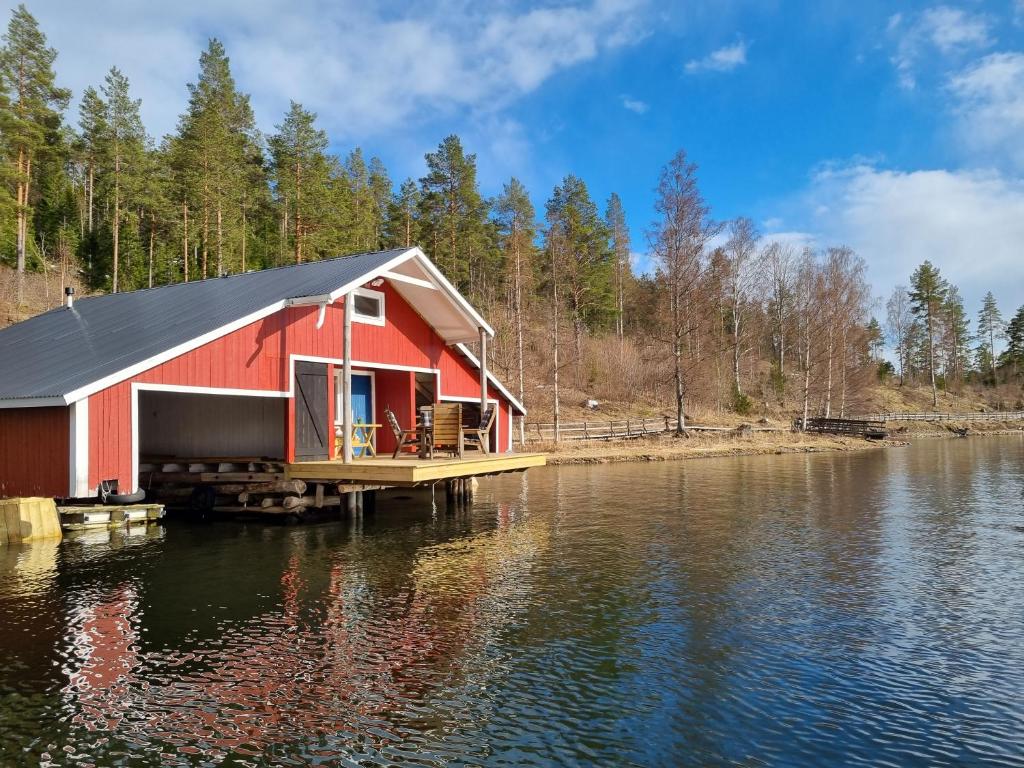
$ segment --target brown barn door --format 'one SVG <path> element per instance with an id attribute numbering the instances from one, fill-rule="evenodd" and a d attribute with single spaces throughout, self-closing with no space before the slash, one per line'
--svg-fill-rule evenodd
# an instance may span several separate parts
<path id="1" fill-rule="evenodd" d="M 328 392 L 327 371 L 327 364 L 296 361 L 295 368 L 295 455 L 297 460 L 326 460 L 329 456 Z"/>

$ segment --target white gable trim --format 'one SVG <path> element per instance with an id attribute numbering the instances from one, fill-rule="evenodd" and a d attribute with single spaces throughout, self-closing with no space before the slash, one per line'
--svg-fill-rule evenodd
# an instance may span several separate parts
<path id="1" fill-rule="evenodd" d="M 489 369 L 487 375 L 488 380 L 516 409 L 521 415 L 526 416 L 526 409 L 507 389 L 494 375 Z M 480 368 L 480 360 L 463 344 L 461 343 L 454 346 L 478 369 Z"/>

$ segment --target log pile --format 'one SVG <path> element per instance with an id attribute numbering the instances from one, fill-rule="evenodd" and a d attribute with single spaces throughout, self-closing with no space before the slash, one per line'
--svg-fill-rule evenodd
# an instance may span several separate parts
<path id="1" fill-rule="evenodd" d="M 283 462 L 263 458 L 197 459 L 150 460 L 140 464 L 140 483 L 150 499 L 157 499 L 169 506 L 190 509 L 196 512 L 216 512 L 230 514 L 286 515 L 301 518 L 309 511 L 339 509 L 343 503 L 342 494 L 352 489 L 329 484 L 317 483 L 309 484 L 304 480 L 286 478 Z"/>

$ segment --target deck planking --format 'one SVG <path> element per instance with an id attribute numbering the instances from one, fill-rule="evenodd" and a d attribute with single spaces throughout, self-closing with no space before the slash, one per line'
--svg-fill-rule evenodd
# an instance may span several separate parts
<path id="1" fill-rule="evenodd" d="M 469 458 L 445 458 L 423 459 L 412 456 L 396 458 L 382 457 L 358 458 L 348 465 L 339 460 L 312 461 L 298 462 L 286 465 L 285 474 L 290 479 L 316 480 L 387 485 L 412 485 L 443 480 L 518 471 L 545 465 L 547 457 L 539 453 L 517 453 L 480 455 Z"/>

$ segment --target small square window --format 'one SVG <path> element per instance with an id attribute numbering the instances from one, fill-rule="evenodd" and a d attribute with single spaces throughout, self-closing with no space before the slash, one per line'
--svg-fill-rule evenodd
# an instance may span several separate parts
<path id="1" fill-rule="evenodd" d="M 381 316 L 381 310 L 380 301 L 375 297 L 360 294 L 356 294 L 354 298 L 354 310 L 357 314 L 375 318 Z"/>
<path id="2" fill-rule="evenodd" d="M 383 326 L 385 322 L 385 294 L 380 291 L 360 288 L 353 293 L 353 321 Z"/>

